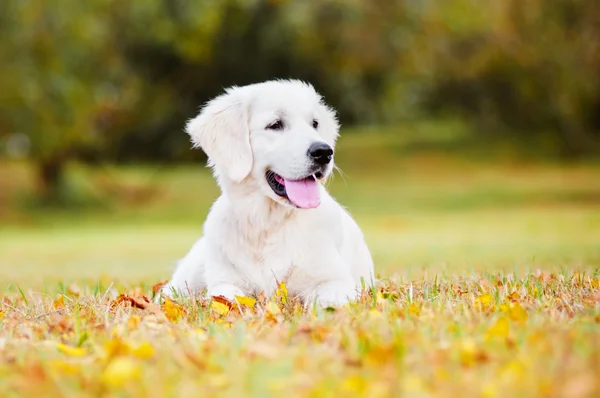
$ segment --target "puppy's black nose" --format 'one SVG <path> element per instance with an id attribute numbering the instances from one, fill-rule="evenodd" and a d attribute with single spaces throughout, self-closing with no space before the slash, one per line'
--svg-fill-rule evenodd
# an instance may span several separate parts
<path id="1" fill-rule="evenodd" d="M 315 142 L 309 147 L 308 152 L 308 156 L 316 163 L 322 166 L 327 165 L 331 161 L 333 154 L 333 150 L 328 144 L 321 142 Z"/>

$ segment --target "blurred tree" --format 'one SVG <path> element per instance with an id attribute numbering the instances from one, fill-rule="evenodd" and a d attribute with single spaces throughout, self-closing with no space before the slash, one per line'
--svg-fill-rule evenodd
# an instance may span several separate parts
<path id="1" fill-rule="evenodd" d="M 519 139 L 524 149 L 532 148 L 540 142 L 551 142 L 564 154 L 600 153 L 600 3 L 596 0 L 444 0 L 299 0 L 150 0 L 131 2 L 112 0 L 25 0 L 0 1 L 0 85 L 0 135 L 23 133 L 31 139 L 31 158 L 37 163 L 41 195 L 51 201 L 59 196 L 63 169 L 69 159 L 133 161 L 177 161 L 202 156 L 199 151 L 191 151 L 188 139 L 181 131 L 186 119 L 193 117 L 200 105 L 229 86 L 247 84 L 274 78 L 298 78 L 312 82 L 340 114 L 343 123 L 393 123 L 411 118 L 451 113 L 471 122 L 476 133 L 498 131 Z"/>
<path id="2" fill-rule="evenodd" d="M 480 126 L 480 131 L 500 131 L 520 137 L 524 147 L 530 147 L 541 141 L 550 142 L 564 155 L 569 156 L 600 152 L 600 2 L 593 0 L 499 0 L 484 3 L 464 0 L 456 0 L 430 7 L 428 16 L 436 27 L 426 39 L 441 44 L 436 48 L 432 57 L 436 66 L 432 77 L 433 83 L 428 99 L 432 110 L 457 110 Z M 471 17 L 471 22 L 463 21 L 455 13 L 459 10 Z"/>
<path id="3" fill-rule="evenodd" d="M 84 152 L 98 150 L 103 141 L 117 133 L 125 133 L 115 128 L 115 122 L 125 113 L 130 112 L 138 91 L 139 81 L 129 73 L 128 67 L 118 49 L 119 27 L 114 16 L 116 1 L 61 1 L 31 0 L 1 2 L 0 30 L 4 38 L 0 48 L 5 61 L 0 66 L 0 75 L 2 80 L 1 113 L 0 119 L 14 131 L 27 134 L 31 141 L 31 157 L 37 165 L 40 194 L 45 201 L 61 200 L 61 184 L 65 164 L 71 159 L 81 156 Z"/>

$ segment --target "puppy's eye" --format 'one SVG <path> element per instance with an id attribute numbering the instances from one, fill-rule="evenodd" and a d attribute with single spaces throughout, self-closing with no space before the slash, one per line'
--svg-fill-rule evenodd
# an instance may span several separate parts
<path id="1" fill-rule="evenodd" d="M 312 125 L 314 129 L 317 129 L 319 124 L 317 120 L 313 120 Z"/>
<path id="2" fill-rule="evenodd" d="M 282 130 L 283 128 L 283 122 L 280 120 L 278 120 L 270 124 L 266 127 L 266 129 L 275 130 Z"/>

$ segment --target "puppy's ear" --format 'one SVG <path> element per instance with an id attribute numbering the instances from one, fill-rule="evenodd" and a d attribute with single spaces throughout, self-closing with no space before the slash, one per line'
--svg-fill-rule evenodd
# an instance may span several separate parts
<path id="1" fill-rule="evenodd" d="M 247 106 L 244 100 L 234 89 L 229 89 L 227 93 L 215 98 L 205 105 L 198 116 L 187 123 L 186 131 L 190 136 L 195 147 L 201 147 L 209 158 L 209 165 L 223 169 L 231 180 L 238 182 L 242 181 L 251 171 L 253 159 L 250 142 Z"/>

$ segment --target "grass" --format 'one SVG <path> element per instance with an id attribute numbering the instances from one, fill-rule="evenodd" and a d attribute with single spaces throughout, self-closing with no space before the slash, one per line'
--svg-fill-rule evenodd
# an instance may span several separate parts
<path id="1" fill-rule="evenodd" d="M 349 208 L 362 226 L 382 280 L 375 290 L 364 292 L 361 302 L 336 310 L 304 310 L 282 289 L 272 298 L 240 299 L 240 304 L 184 299 L 159 305 L 151 304 L 152 285 L 169 277 L 173 264 L 201 233 L 201 223 L 218 192 L 209 173 L 197 166 L 106 168 L 94 171 L 74 164 L 69 177 L 86 206 L 51 210 L 28 207 L 22 199 L 33 188 L 28 164 L 6 163 L 0 164 L 0 317 L 0 396 L 281 396 L 524 396 L 556 396 L 589 397 L 600 395 L 600 166 L 593 164 L 566 165 L 485 154 L 458 156 L 427 150 L 407 151 L 407 144 L 380 133 L 367 142 L 359 136 L 343 137 L 337 155 L 345 176 L 337 176 L 329 188 Z"/>

